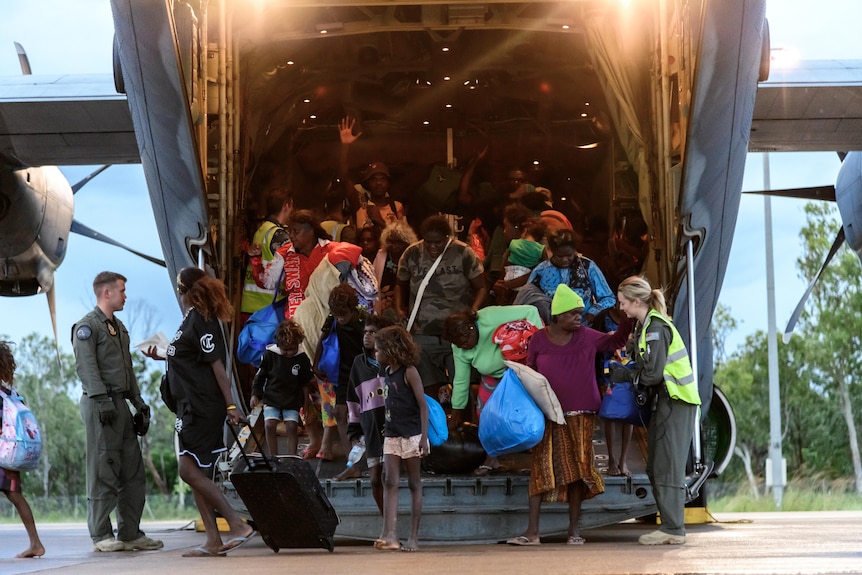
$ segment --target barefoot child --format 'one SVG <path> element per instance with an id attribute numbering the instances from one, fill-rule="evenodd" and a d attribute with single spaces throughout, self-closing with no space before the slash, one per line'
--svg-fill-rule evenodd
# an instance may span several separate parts
<path id="1" fill-rule="evenodd" d="M 20 516 L 29 538 L 30 544 L 28 548 L 14 557 L 19 558 L 32 558 L 44 555 L 45 549 L 38 535 L 32 511 L 22 492 L 20 471 L 10 470 L 0 467 L 0 489 L 14 506 Z M 11 391 L 13 384 L 13 376 L 17 366 L 8 342 L 0 340 L 0 386 L 7 394 Z M 2 420 L 2 400 L 0 400 L 0 420 Z"/>
<path id="2" fill-rule="evenodd" d="M 428 437 L 428 411 L 421 379 L 415 366 L 419 360 L 419 349 L 407 331 L 399 326 L 389 326 L 377 332 L 375 342 L 376 358 L 385 372 L 385 385 L 384 389 L 386 422 L 383 449 L 384 475 L 384 523 L 381 537 L 373 543 L 376 549 L 414 551 L 418 550 L 418 534 L 422 505 L 422 494 L 420 482 L 421 458 L 430 452 Z M 405 463 L 411 495 L 411 533 L 406 545 L 401 546 L 398 540 L 396 526 L 401 462 Z"/>
<path id="3" fill-rule="evenodd" d="M 385 401 L 383 393 L 384 381 L 379 364 L 375 358 L 375 350 L 376 332 L 391 325 L 390 321 L 383 316 L 371 315 L 366 318 L 363 338 L 364 352 L 354 359 L 348 382 L 347 401 L 349 412 L 348 433 L 353 444 L 357 444 L 364 438 L 366 449 L 365 455 L 369 472 L 373 496 L 381 513 L 383 513 L 383 486 L 382 481 L 385 414 Z M 352 465 L 333 478 L 338 481 L 360 477 L 361 473 L 359 465 Z"/>
<path id="4" fill-rule="evenodd" d="M 309 358 L 305 353 L 299 351 L 299 347 L 304 339 L 304 334 L 300 326 L 292 320 L 285 320 L 278 326 L 275 336 L 275 344 L 268 345 L 262 359 L 260 367 L 254 379 L 250 404 L 253 409 L 262 404 L 265 423 L 266 442 L 272 455 L 279 455 L 276 432 L 278 422 L 284 421 L 287 440 L 287 455 L 297 455 L 299 411 L 303 405 L 305 393 L 314 379 Z"/>

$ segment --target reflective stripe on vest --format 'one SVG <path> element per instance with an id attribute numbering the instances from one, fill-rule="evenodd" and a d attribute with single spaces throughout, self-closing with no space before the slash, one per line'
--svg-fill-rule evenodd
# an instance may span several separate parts
<path id="1" fill-rule="evenodd" d="M 252 313 L 272 303 L 274 291 L 258 286 L 254 279 L 252 265 L 248 264 L 245 275 L 241 305 L 241 313 Z M 280 228 L 276 223 L 267 220 L 262 223 L 255 233 L 252 241 L 254 245 L 259 245 L 261 249 L 261 258 L 264 266 L 275 257 L 271 249 L 271 240 L 276 230 Z"/>
<path id="2" fill-rule="evenodd" d="M 672 332 L 672 339 L 668 348 L 666 362 L 662 372 L 668 393 L 671 398 L 680 400 L 693 405 L 701 404 L 688 353 L 680 335 L 673 324 L 665 317 L 656 310 L 650 310 L 645 319 L 638 344 L 641 355 L 646 354 L 646 337 L 647 329 L 653 318 L 666 324 Z"/>

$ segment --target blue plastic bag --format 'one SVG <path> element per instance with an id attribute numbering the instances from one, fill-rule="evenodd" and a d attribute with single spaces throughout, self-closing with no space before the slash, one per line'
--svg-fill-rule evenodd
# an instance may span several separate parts
<path id="1" fill-rule="evenodd" d="M 502 378 L 482 410 L 479 425 L 479 437 L 483 447 L 489 456 L 494 457 L 522 451 L 532 448 L 540 442 L 543 436 L 545 427 L 545 416 L 525 389 L 514 371 L 508 368 Z"/>
<path id="2" fill-rule="evenodd" d="M 284 319 L 284 311 L 286 299 L 282 299 L 255 312 L 251 315 L 239 333 L 237 347 L 237 359 L 241 362 L 259 367 L 266 346 L 275 342 L 274 337 L 277 327 Z"/>
<path id="3" fill-rule="evenodd" d="M 448 430 L 446 414 L 441 405 L 434 399 L 426 394 L 425 397 L 428 408 L 429 415 L 428 434 L 429 443 L 433 446 L 440 446 L 448 440 Z"/>
<path id="4" fill-rule="evenodd" d="M 650 416 L 650 405 L 639 406 L 636 401 L 635 384 L 631 382 L 617 382 L 609 384 L 606 392 L 602 399 L 602 403 L 599 412 L 599 416 L 604 419 L 622 422 L 644 427 L 648 424 Z"/>
<path id="5" fill-rule="evenodd" d="M 336 320 L 333 318 L 329 331 L 321 341 L 322 350 L 321 355 L 318 361 L 318 369 L 326 374 L 326 381 L 330 383 L 334 386 L 338 386 L 339 382 L 340 358 L 340 349 L 336 329 Z"/>

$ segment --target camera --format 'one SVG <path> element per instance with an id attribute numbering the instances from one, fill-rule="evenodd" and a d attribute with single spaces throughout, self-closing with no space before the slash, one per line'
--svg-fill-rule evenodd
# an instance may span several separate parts
<path id="1" fill-rule="evenodd" d="M 648 402 L 649 396 L 647 390 L 641 387 L 642 386 L 637 386 L 635 392 L 635 402 L 637 406 L 642 407 L 646 406 Z"/>

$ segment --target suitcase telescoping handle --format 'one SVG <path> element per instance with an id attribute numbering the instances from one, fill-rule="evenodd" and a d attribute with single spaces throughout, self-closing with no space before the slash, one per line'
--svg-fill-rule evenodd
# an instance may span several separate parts
<path id="1" fill-rule="evenodd" d="M 261 463 L 249 457 L 246 452 L 244 444 L 240 440 L 237 432 L 231 423 L 229 418 L 226 418 L 226 423 L 232 434 L 249 471 L 253 471 L 261 467 Z M 264 467 L 270 469 L 274 469 L 274 464 L 268 456 L 264 452 L 262 444 L 256 435 L 250 421 L 246 419 L 240 419 L 238 423 L 242 426 L 248 426 L 251 437 L 260 448 L 260 452 Z"/>

